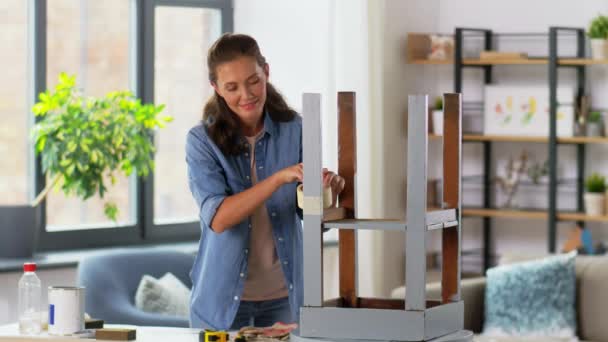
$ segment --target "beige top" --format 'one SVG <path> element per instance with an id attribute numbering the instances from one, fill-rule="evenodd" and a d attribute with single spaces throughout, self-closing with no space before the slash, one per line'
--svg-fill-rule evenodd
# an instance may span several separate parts
<path id="1" fill-rule="evenodd" d="M 251 218 L 250 250 L 248 260 L 248 271 L 241 300 L 250 301 L 259 301 L 283 298 L 288 296 L 288 291 L 285 284 L 284 275 L 276 251 L 271 224 L 266 206 L 263 204 L 255 210 Z M 257 184 L 257 175 L 255 161 L 255 143 L 264 131 L 256 137 L 245 137 L 251 147 L 251 176 L 253 185 Z"/>

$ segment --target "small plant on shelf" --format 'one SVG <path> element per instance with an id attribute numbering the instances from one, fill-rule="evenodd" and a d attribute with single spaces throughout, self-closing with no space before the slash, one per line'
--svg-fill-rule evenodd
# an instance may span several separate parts
<path id="1" fill-rule="evenodd" d="M 597 111 L 591 111 L 587 119 L 586 132 L 586 136 L 603 136 L 603 123 L 602 119 L 603 117 L 601 112 Z"/>
<path id="2" fill-rule="evenodd" d="M 608 16 L 600 15 L 594 17 L 591 22 L 589 27 L 588 34 L 589 38 L 594 39 L 608 39 Z"/>
<path id="3" fill-rule="evenodd" d="M 606 189 L 606 184 L 605 177 L 597 173 L 592 174 L 586 178 L 585 183 L 585 187 L 587 192 L 592 193 L 604 193 Z"/>
<path id="4" fill-rule="evenodd" d="M 601 112 L 597 111 L 593 111 L 589 113 L 588 123 L 589 122 L 593 123 L 597 123 L 601 122 L 602 116 Z"/>
<path id="5" fill-rule="evenodd" d="M 586 215 L 596 216 L 600 216 L 604 214 L 605 195 L 606 187 L 606 181 L 604 176 L 597 173 L 593 173 L 585 179 L 585 188 L 586 192 L 584 195 L 585 209 Z"/>
<path id="6" fill-rule="evenodd" d="M 443 110 L 443 98 L 439 96 L 435 99 L 433 110 Z"/>
<path id="7" fill-rule="evenodd" d="M 540 184 L 540 182 L 541 178 L 548 175 L 549 171 L 549 165 L 548 161 L 543 162 L 545 163 L 536 162 L 532 163 L 529 167 L 527 171 L 528 176 L 531 180 L 533 184 Z"/>
<path id="8" fill-rule="evenodd" d="M 594 59 L 604 59 L 608 58 L 608 16 L 600 15 L 598 14 L 591 22 L 587 33 L 591 41 L 592 57 Z"/>

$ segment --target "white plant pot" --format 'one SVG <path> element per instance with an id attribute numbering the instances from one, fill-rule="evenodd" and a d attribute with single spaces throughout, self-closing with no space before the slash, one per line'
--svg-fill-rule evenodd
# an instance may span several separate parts
<path id="1" fill-rule="evenodd" d="M 604 39 L 597 39 L 595 38 L 590 40 L 591 44 L 591 47 L 592 59 L 608 59 L 608 40 Z"/>
<path id="2" fill-rule="evenodd" d="M 432 112 L 433 130 L 433 134 L 438 135 L 443 135 L 443 124 L 444 126 L 443 119 L 444 115 L 442 110 L 433 110 Z"/>
<path id="3" fill-rule="evenodd" d="M 606 197 L 604 193 L 584 193 L 585 214 L 592 216 L 603 216 L 605 207 L 605 197 Z"/>

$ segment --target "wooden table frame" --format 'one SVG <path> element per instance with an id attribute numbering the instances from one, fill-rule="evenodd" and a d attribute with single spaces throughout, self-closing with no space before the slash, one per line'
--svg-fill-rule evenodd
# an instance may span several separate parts
<path id="1" fill-rule="evenodd" d="M 340 209 L 323 210 L 322 199 L 321 158 L 322 154 L 321 99 L 319 94 L 303 94 L 303 156 L 305 181 L 304 194 L 304 304 L 301 310 L 299 337 L 307 338 L 425 341 L 456 333 L 463 329 L 463 303 L 460 298 L 461 200 L 461 144 L 462 100 L 460 94 L 444 94 L 443 185 L 443 204 L 441 210 L 427 211 L 426 197 L 428 145 L 428 95 L 409 96 L 407 164 L 407 190 L 406 221 L 385 219 L 377 220 L 357 219 L 356 210 L 356 100 L 354 92 L 339 92 L 338 97 L 338 160 L 338 172 L 346 181 L 345 188 L 340 197 Z M 406 232 L 406 279 L 407 297 L 402 300 L 365 298 L 358 297 L 356 285 L 357 274 L 356 245 L 357 229 L 396 230 Z M 322 228 L 339 228 L 339 298 L 327 300 L 323 299 L 322 254 Z M 442 229 L 442 299 L 433 301 L 426 299 L 426 242 L 429 230 Z"/>

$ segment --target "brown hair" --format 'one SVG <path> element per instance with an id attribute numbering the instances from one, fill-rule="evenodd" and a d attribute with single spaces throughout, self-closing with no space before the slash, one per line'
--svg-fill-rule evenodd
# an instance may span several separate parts
<path id="1" fill-rule="evenodd" d="M 206 104 L 203 111 L 203 121 L 211 138 L 224 154 L 229 155 L 239 154 L 243 151 L 243 147 L 239 142 L 241 131 L 240 122 L 237 115 L 230 109 L 225 100 L 215 91 Z M 243 34 L 225 33 L 212 45 L 208 52 L 207 62 L 209 82 L 217 83 L 217 68 L 220 64 L 232 61 L 240 57 L 245 56 L 254 58 L 259 66 L 264 67 L 266 63 L 266 59 L 261 53 L 258 45 L 254 38 Z M 265 109 L 274 121 L 283 122 L 291 121 L 297 114 L 286 102 L 280 93 L 267 81 L 267 96 L 265 104 Z"/>

